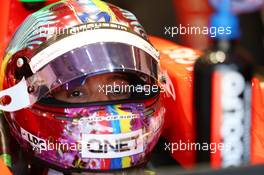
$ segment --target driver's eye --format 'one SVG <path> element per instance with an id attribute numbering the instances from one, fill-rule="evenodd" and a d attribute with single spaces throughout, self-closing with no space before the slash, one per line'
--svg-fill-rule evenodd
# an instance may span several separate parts
<path id="1" fill-rule="evenodd" d="M 114 90 L 108 94 L 108 96 L 109 98 L 119 100 L 124 99 L 130 97 L 131 93 L 124 91 L 123 91 L 119 89 L 116 89 Z"/>
<path id="2" fill-rule="evenodd" d="M 80 91 L 75 90 L 77 91 L 72 91 L 69 96 L 72 97 L 80 97 L 84 95 L 84 93 Z"/>
<path id="3" fill-rule="evenodd" d="M 117 88 L 116 87 L 112 93 L 112 94 L 116 95 L 121 95 L 125 93 L 121 90 L 122 89 Z"/>
<path id="4" fill-rule="evenodd" d="M 119 91 L 115 91 L 108 94 L 111 96 L 121 96 L 125 94 L 124 92 Z"/>

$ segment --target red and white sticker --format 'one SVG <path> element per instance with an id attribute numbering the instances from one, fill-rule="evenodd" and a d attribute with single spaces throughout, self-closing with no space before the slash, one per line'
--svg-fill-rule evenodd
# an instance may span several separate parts
<path id="1" fill-rule="evenodd" d="M 30 133 L 22 128 L 21 129 L 21 134 L 22 138 L 31 144 L 31 145 L 34 149 L 36 148 L 40 150 L 46 150 L 46 142 L 45 140 L 38 137 Z"/>

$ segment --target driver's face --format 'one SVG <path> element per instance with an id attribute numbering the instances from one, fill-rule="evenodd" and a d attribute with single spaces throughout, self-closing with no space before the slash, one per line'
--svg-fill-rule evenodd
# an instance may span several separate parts
<path id="1" fill-rule="evenodd" d="M 105 87 L 106 85 L 111 86 L 114 88 L 114 84 L 122 86 L 120 85 L 126 86 L 124 85 L 129 85 L 129 83 L 126 76 L 121 74 L 115 73 L 110 73 L 112 74 L 107 74 L 99 75 L 88 78 L 84 84 L 78 87 L 69 90 L 61 89 L 58 91 L 52 93 L 52 96 L 58 100 L 70 103 L 77 103 L 96 102 L 114 100 L 118 100 L 125 99 L 130 97 L 130 93 L 126 92 L 110 93 L 103 92 L 100 88 L 101 87 Z"/>

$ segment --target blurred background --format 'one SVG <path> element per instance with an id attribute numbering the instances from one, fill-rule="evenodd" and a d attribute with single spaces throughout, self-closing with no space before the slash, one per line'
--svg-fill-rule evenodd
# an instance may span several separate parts
<path id="1" fill-rule="evenodd" d="M 117 5 L 133 12 L 138 18 L 149 34 L 159 36 L 173 41 L 181 45 L 203 50 L 207 49 L 209 47 L 210 43 L 208 36 L 202 35 L 176 35 L 173 37 L 165 35 L 165 27 L 172 26 L 186 25 L 195 26 L 208 26 L 209 22 L 209 17 L 215 9 L 209 4 L 208 0 L 139 0 L 127 1 L 113 0 L 106 0 L 106 1 Z M 256 63 L 259 64 L 264 65 L 264 44 L 263 46 L 264 30 L 263 24 L 264 16 L 264 8 L 260 6 L 255 8 L 251 6 L 245 7 L 241 7 L 241 9 L 237 10 L 240 20 L 241 34 L 241 45 L 245 47 L 253 56 Z"/>

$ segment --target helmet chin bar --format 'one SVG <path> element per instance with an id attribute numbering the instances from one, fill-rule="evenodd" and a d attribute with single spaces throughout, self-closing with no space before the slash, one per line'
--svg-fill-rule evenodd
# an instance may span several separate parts
<path id="1" fill-rule="evenodd" d="M 25 78 L 23 78 L 18 84 L 0 92 L 0 99 L 2 99 L 4 97 L 8 97 L 11 99 L 9 104 L 1 104 L 0 102 L 0 110 L 2 110 L 8 112 L 13 112 L 22 109 L 31 105 L 30 99 L 30 95 L 28 92 L 28 87 Z"/>

